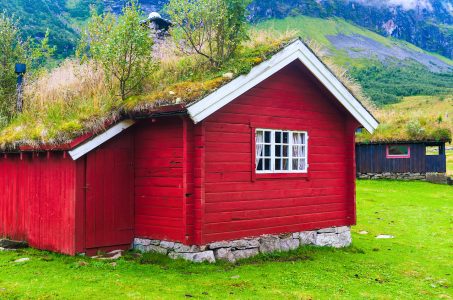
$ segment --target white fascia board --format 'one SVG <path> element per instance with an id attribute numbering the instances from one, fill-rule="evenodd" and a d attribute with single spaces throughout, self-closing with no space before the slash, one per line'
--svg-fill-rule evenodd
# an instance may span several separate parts
<path id="1" fill-rule="evenodd" d="M 238 97 L 282 69 L 294 61 L 299 59 L 313 74 L 364 127 L 371 133 L 376 129 L 378 123 L 374 118 L 363 106 L 344 86 L 332 73 L 300 40 L 291 44 L 275 55 L 269 60 L 253 68 L 249 74 L 241 76 L 237 78 L 201 100 L 193 104 L 188 107 L 188 112 L 194 123 L 198 123 L 213 113 Z"/>
<path id="2" fill-rule="evenodd" d="M 120 133 L 134 124 L 136 122 L 133 120 L 129 120 L 124 120 L 113 126 L 101 134 L 97 136 L 85 143 L 68 152 L 73 160 L 76 160 L 83 156 L 104 143 L 111 139 Z"/>

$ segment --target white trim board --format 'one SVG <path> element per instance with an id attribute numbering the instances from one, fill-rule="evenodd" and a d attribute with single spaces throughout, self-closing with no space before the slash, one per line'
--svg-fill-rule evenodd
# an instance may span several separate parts
<path id="1" fill-rule="evenodd" d="M 198 123 L 260 83 L 293 62 L 297 60 L 301 61 L 308 69 L 333 95 L 353 116 L 353 117 L 372 134 L 377 127 L 378 122 L 335 76 L 307 47 L 302 41 L 298 40 L 283 49 L 268 60 L 253 68 L 249 74 L 240 76 L 199 101 L 189 106 L 187 110 L 194 123 Z"/>
<path id="2" fill-rule="evenodd" d="M 129 119 L 128 120 L 124 120 L 118 123 L 107 130 L 101 134 L 97 136 L 85 143 L 68 152 L 73 160 L 76 160 L 83 156 L 104 143 L 122 132 L 131 126 L 136 122 Z"/>

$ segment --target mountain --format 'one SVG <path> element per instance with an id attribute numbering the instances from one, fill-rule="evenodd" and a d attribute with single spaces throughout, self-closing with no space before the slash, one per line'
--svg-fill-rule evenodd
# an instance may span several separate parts
<path id="1" fill-rule="evenodd" d="M 262 28 L 274 28 L 278 30 L 295 30 L 304 38 L 314 40 L 325 48 L 328 56 L 337 64 L 347 69 L 353 78 L 363 86 L 366 93 L 378 104 L 397 103 L 405 96 L 424 95 L 453 94 L 453 61 L 434 52 L 442 53 L 448 57 L 452 57 L 453 7 L 450 0 L 278 0 L 255 0 L 250 7 L 250 20 L 256 26 Z M 60 59 L 73 55 L 81 27 L 88 21 L 90 5 L 95 5 L 99 12 L 108 11 L 119 13 L 127 0 L 0 0 L 0 11 L 6 9 L 8 13 L 19 17 L 24 34 L 40 40 L 48 27 L 51 31 L 51 43 L 57 46 L 57 54 Z M 167 0 L 140 0 L 144 12 L 161 11 Z M 408 40 L 420 45 L 430 53 L 402 40 Z"/>
<path id="2" fill-rule="evenodd" d="M 376 104 L 381 105 L 399 102 L 402 98 L 407 96 L 424 95 L 453 94 L 453 60 L 423 50 L 407 42 L 392 38 L 385 37 L 363 28 L 354 25 L 342 19 L 335 18 L 327 19 L 315 18 L 304 16 L 270 20 L 258 24 L 257 28 L 272 28 L 278 31 L 296 30 L 298 35 L 306 39 L 313 40 L 325 50 L 325 56 L 333 60 L 335 64 L 345 68 L 353 78 L 361 84 L 367 94 Z"/>
<path id="3" fill-rule="evenodd" d="M 449 58 L 453 58 L 453 0 L 254 0 L 250 6 L 250 20 L 255 23 L 274 18 L 281 19 L 291 16 L 303 15 L 321 18 L 339 17 L 384 36 L 390 36 L 407 41 L 425 50 L 438 53 Z M 80 28 L 88 18 L 90 5 L 95 5 L 99 11 L 112 11 L 118 14 L 127 0 L 0 0 L 0 11 L 5 9 L 10 13 L 20 17 L 25 34 L 38 38 L 42 37 L 48 27 L 53 32 L 51 42 L 58 47 L 57 53 L 62 57 L 69 55 L 73 52 Z M 138 0 L 145 12 L 161 11 L 168 0 Z"/>
<path id="4" fill-rule="evenodd" d="M 436 52 L 449 58 L 453 58 L 453 0 L 260 0 L 252 3 L 251 8 L 251 17 L 254 21 L 291 16 L 305 15 L 319 18 L 334 17 L 340 17 L 384 36 L 390 36 L 407 41 L 427 51 Z"/>

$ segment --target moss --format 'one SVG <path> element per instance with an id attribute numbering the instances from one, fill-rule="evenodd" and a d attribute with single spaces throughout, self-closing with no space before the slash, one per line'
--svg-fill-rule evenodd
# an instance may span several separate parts
<path id="1" fill-rule="evenodd" d="M 188 103 L 192 102 L 213 91 L 223 85 L 223 84 L 229 80 L 221 76 L 216 78 L 200 82 L 198 81 L 187 81 L 176 83 L 164 88 L 145 95 L 135 96 L 129 98 L 123 103 L 122 107 L 125 112 L 132 112 L 144 110 L 155 107 L 157 103 L 162 104 L 162 103 L 173 104 L 182 103 L 180 102 Z"/>

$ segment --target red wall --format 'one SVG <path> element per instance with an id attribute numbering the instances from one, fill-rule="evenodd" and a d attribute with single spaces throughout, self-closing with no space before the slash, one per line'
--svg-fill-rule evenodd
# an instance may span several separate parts
<path id="1" fill-rule="evenodd" d="M 184 151 L 183 136 L 183 120 L 177 117 L 141 121 L 135 129 L 135 228 L 136 236 L 177 241 L 184 241 L 186 229 L 183 202 L 185 192 L 183 178 L 183 155 Z"/>
<path id="2" fill-rule="evenodd" d="M 187 244 L 203 244 L 219 240 L 240 238 L 270 233 L 292 232 L 334 226 L 355 224 L 355 184 L 354 133 L 357 123 L 300 64 L 294 63 L 224 107 L 196 126 L 187 116 L 166 117 L 139 121 L 123 138 L 133 138 L 134 187 L 135 236 L 183 242 Z M 0 159 L 0 235 L 22 240 L 28 240 L 31 246 L 71 254 L 85 251 L 85 224 L 86 169 L 87 159 L 82 157 L 76 163 L 59 151 L 48 154 L 22 154 L 10 154 Z M 254 177 L 253 150 L 253 127 L 309 131 L 308 147 L 309 172 L 307 177 L 282 176 L 270 179 Z M 114 146 L 117 139 L 100 147 L 100 151 Z"/>
<path id="3" fill-rule="evenodd" d="M 7 237 L 18 240 L 27 240 L 32 247 L 71 254 L 75 254 L 75 206 L 76 164 L 68 155 L 65 159 L 60 151 L 48 154 L 44 153 L 35 154 L 25 153 L 21 156 L 17 154 L 2 155 L 0 159 L 0 236 Z"/>
<path id="4" fill-rule="evenodd" d="M 93 150 L 86 155 L 86 171 L 85 208 L 86 219 L 85 224 L 85 248 L 94 250 L 88 252 L 95 252 L 100 249 L 112 247 L 116 247 L 116 249 L 127 248 L 133 240 L 135 234 L 134 201 L 135 203 L 134 194 L 133 137 L 129 129 L 99 147 Z"/>
<path id="5" fill-rule="evenodd" d="M 199 197 L 204 208 L 201 214 L 203 222 L 201 243 L 272 233 L 294 232 L 332 226 L 349 225 L 355 223 L 354 162 L 354 130 L 357 123 L 337 103 L 303 68 L 301 64 L 294 63 L 224 107 L 203 121 L 205 144 L 205 170 L 200 173 L 205 182 L 203 194 Z M 307 178 L 290 178 L 284 175 L 280 178 L 253 180 L 254 166 L 252 162 L 252 127 L 301 130 L 308 131 L 309 138 L 308 145 L 309 173 Z"/>

